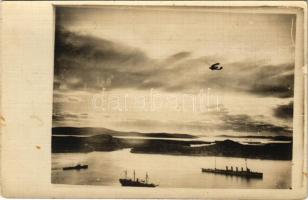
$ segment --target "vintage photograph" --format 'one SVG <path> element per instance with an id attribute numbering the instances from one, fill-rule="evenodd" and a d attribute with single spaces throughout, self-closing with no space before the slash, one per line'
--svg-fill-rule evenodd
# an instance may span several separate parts
<path id="1" fill-rule="evenodd" d="M 55 6 L 54 77 L 53 82 L 51 180 L 52 184 L 93 185 L 120 187 L 182 188 L 225 189 L 292 189 L 292 158 L 294 83 L 296 14 L 235 12 L 230 9 L 222 11 L 204 6 L 102 6 Z"/>

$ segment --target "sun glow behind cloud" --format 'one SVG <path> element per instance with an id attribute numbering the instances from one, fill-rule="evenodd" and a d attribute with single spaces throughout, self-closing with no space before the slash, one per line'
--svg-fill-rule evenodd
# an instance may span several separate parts
<path id="1" fill-rule="evenodd" d="M 174 8 L 165 10 L 126 8 L 107 8 L 97 9 L 59 8 L 57 12 L 56 53 L 55 63 L 54 126 L 94 126 L 126 131 L 156 132 L 161 131 L 200 134 L 226 133 L 237 134 L 261 132 L 265 134 L 291 134 L 292 124 L 290 118 L 277 116 L 277 109 L 292 102 L 293 93 L 294 53 L 290 39 L 290 28 L 293 15 L 271 15 L 200 12 L 196 13 L 188 11 L 185 18 L 179 17 L 182 13 Z M 141 110 L 119 111 L 112 110 L 106 111 L 93 107 L 93 96 L 101 94 L 104 88 L 114 94 L 138 96 L 147 96 L 150 90 L 154 89 L 164 96 L 188 94 L 197 96 L 200 90 L 210 90 L 218 97 L 222 111 L 204 112 L 188 109 L 184 112 L 161 109 L 154 112 Z M 224 64 L 224 70 L 216 73 L 207 68 L 213 63 L 218 61 Z M 291 114 L 288 109 L 286 115 Z"/>

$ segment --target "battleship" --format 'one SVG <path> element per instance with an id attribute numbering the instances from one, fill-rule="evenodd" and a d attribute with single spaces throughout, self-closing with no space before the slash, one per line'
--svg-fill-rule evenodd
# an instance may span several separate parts
<path id="1" fill-rule="evenodd" d="M 200 170 L 204 173 L 209 173 L 220 174 L 230 176 L 236 176 L 240 177 L 249 178 L 262 179 L 263 177 L 263 173 L 259 172 L 251 171 L 247 166 L 247 161 L 245 158 L 246 169 L 244 170 L 242 166 L 240 171 L 238 167 L 235 167 L 235 171 L 232 166 L 229 169 L 227 165 L 226 168 L 227 169 L 217 169 L 216 166 L 216 157 L 215 159 L 215 167 L 214 169 L 208 168 L 203 168 Z"/>
<path id="2" fill-rule="evenodd" d="M 70 167 L 64 167 L 63 170 L 76 170 L 87 169 L 88 167 L 88 165 L 82 165 L 78 164 L 78 165 Z"/>
<path id="3" fill-rule="evenodd" d="M 125 178 L 121 179 L 119 179 L 119 183 L 120 182 L 122 186 L 139 187 L 154 187 L 159 186 L 152 183 L 148 183 L 148 179 L 149 179 L 147 172 L 146 175 L 145 180 L 139 179 L 135 177 L 135 170 L 133 173 L 133 179 L 131 179 L 127 178 L 127 171 L 125 171 Z"/>

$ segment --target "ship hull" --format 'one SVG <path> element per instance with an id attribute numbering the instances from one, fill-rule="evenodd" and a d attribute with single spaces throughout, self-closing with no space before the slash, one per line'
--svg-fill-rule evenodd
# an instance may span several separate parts
<path id="1" fill-rule="evenodd" d="M 202 172 L 206 173 L 210 173 L 219 174 L 230 176 L 236 176 L 240 177 L 251 178 L 262 179 L 263 177 L 263 173 L 250 171 L 234 171 L 228 170 L 216 169 L 212 169 L 202 168 Z"/>
<path id="2" fill-rule="evenodd" d="M 82 165 L 84 166 L 80 166 L 68 167 L 64 167 L 63 170 L 76 170 L 87 169 L 88 167 L 88 165 Z"/>
<path id="3" fill-rule="evenodd" d="M 135 187 L 156 187 L 157 185 L 150 183 L 146 183 L 130 180 L 132 179 L 119 179 L 119 183 L 120 182 L 122 186 Z"/>

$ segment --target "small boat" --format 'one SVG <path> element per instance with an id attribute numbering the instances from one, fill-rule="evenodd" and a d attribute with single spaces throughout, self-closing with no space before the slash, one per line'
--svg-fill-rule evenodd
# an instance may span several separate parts
<path id="1" fill-rule="evenodd" d="M 88 169 L 88 165 L 83 165 L 77 164 L 79 165 L 68 167 L 64 167 L 63 170 L 75 170 Z"/>
<path id="2" fill-rule="evenodd" d="M 262 179 L 263 177 L 263 173 L 259 172 L 251 171 L 247 166 L 247 161 L 245 158 L 246 167 L 245 171 L 242 166 L 240 171 L 237 166 L 234 171 L 232 165 L 231 168 L 228 168 L 228 166 L 226 166 L 226 169 L 217 169 L 216 166 L 216 157 L 215 160 L 215 167 L 214 169 L 208 168 L 203 168 L 200 170 L 204 173 L 209 173 L 220 174 L 230 176 L 235 176 L 247 178 L 251 178 Z"/>
<path id="3" fill-rule="evenodd" d="M 133 179 L 131 179 L 127 178 L 127 171 L 125 171 L 125 178 L 121 179 L 119 179 L 119 183 L 120 182 L 122 186 L 137 187 L 154 187 L 159 186 L 152 183 L 148 183 L 148 179 L 149 179 L 148 175 L 146 172 L 146 176 L 145 180 L 140 179 L 136 178 L 135 177 L 135 170 L 133 173 Z"/>

